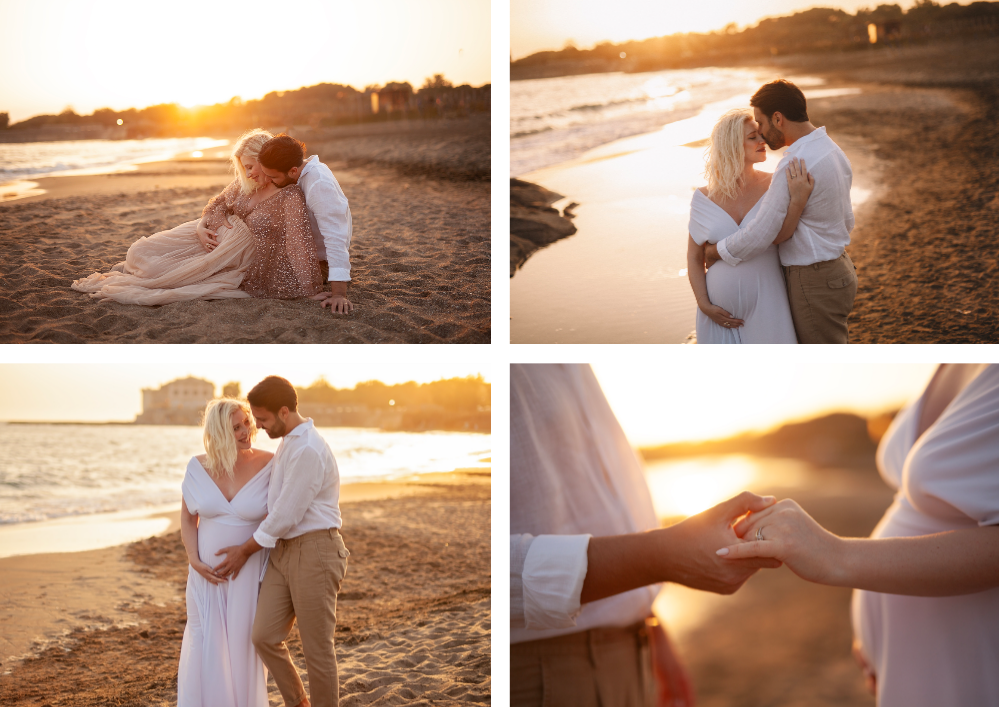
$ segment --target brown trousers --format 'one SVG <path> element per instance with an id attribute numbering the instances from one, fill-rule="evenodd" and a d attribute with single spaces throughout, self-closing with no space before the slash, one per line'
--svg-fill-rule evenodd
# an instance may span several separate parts
<path id="1" fill-rule="evenodd" d="M 511 707 L 648 707 L 654 704 L 656 693 L 647 636 L 643 622 L 629 628 L 600 628 L 560 637 L 511 645 Z"/>
<path id="2" fill-rule="evenodd" d="M 848 326 L 847 319 L 852 309 L 857 290 L 857 280 L 856 269 L 846 251 L 837 259 L 804 266 L 784 266 L 784 272 L 792 318 L 799 344 L 848 344 Z"/>
<path id="3" fill-rule="evenodd" d="M 314 707 L 336 707 L 339 703 L 338 673 L 334 647 L 336 599 L 346 571 L 348 552 L 337 528 L 309 532 L 289 540 L 279 540 L 271 552 L 268 567 L 259 592 L 257 609 L 252 632 L 252 642 L 265 665 L 272 674 L 286 705 L 298 705 L 306 696 L 306 691 L 285 643 L 297 616 L 309 681 L 310 700 Z"/>

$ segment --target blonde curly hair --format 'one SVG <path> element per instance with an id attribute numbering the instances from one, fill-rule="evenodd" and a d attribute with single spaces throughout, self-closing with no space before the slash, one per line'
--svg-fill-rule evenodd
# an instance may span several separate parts
<path id="1" fill-rule="evenodd" d="M 242 194 L 250 194 L 261 186 L 248 177 L 242 163 L 242 157 L 246 156 L 256 159 L 262 146 L 274 136 L 270 132 L 257 128 L 243 133 L 236 142 L 230 157 L 231 165 L 240 184 Z"/>
<path id="2" fill-rule="evenodd" d="M 232 480 L 238 452 L 235 435 L 232 428 L 231 418 L 232 412 L 243 411 L 250 421 L 250 442 L 255 439 L 256 429 L 248 402 L 232 398 L 216 398 L 208 402 L 203 419 L 203 440 L 207 455 L 206 469 L 213 478 L 219 478 L 224 474 Z"/>
<path id="3" fill-rule="evenodd" d="M 755 120 L 753 115 L 747 108 L 730 110 L 722 116 L 713 128 L 706 157 L 706 167 L 704 175 L 708 181 L 708 192 L 710 196 L 719 196 L 726 200 L 733 200 L 738 196 L 745 164 L 745 136 L 743 128 L 745 122 Z"/>

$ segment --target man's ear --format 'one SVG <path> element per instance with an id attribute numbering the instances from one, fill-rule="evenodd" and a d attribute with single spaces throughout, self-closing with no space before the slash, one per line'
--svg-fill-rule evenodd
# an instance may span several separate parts
<path id="1" fill-rule="evenodd" d="M 779 112 L 775 112 L 770 119 L 771 124 L 779 130 L 782 130 L 784 121 L 783 115 Z"/>
<path id="2" fill-rule="evenodd" d="M 282 406 L 278 412 L 278 416 L 282 422 L 286 421 L 291 412 L 287 406 Z"/>

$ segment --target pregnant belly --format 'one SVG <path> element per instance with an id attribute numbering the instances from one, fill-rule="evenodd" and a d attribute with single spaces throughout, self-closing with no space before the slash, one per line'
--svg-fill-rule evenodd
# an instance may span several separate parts
<path id="1" fill-rule="evenodd" d="M 776 247 L 772 247 L 755 259 L 742 262 L 736 268 L 723 262 L 718 262 L 709 269 L 706 275 L 708 294 L 711 302 L 739 318 L 751 317 L 761 302 L 773 297 L 782 297 L 787 300 Z"/>
<path id="2" fill-rule="evenodd" d="M 198 539 L 199 555 L 202 561 L 213 567 L 224 561 L 225 555 L 215 555 L 220 550 L 227 547 L 244 544 L 252 535 L 260 523 L 232 525 L 217 521 L 210 518 L 202 518 L 198 530 Z"/>

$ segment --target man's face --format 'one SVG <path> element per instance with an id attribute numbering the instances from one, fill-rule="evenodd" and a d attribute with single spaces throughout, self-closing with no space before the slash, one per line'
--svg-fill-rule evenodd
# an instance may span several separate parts
<path id="1" fill-rule="evenodd" d="M 299 168 L 294 168 L 287 173 L 280 172 L 279 170 L 267 168 L 260 164 L 259 168 L 262 173 L 267 176 L 274 185 L 280 188 L 297 183 Z"/>
<path id="2" fill-rule="evenodd" d="M 251 409 L 257 428 L 265 430 L 271 439 L 284 437 L 287 432 L 287 426 L 285 422 L 289 413 L 288 408 L 283 406 L 277 413 L 272 412 L 264 407 L 259 407 L 251 405 Z"/>
<path id="3" fill-rule="evenodd" d="M 759 108 L 754 107 L 754 114 L 756 121 L 759 125 L 760 133 L 771 150 L 777 150 L 785 146 L 785 138 L 783 133 L 778 126 L 774 125 L 766 115 L 761 112 Z M 775 113 L 773 117 L 780 121 L 784 120 L 780 113 Z"/>

